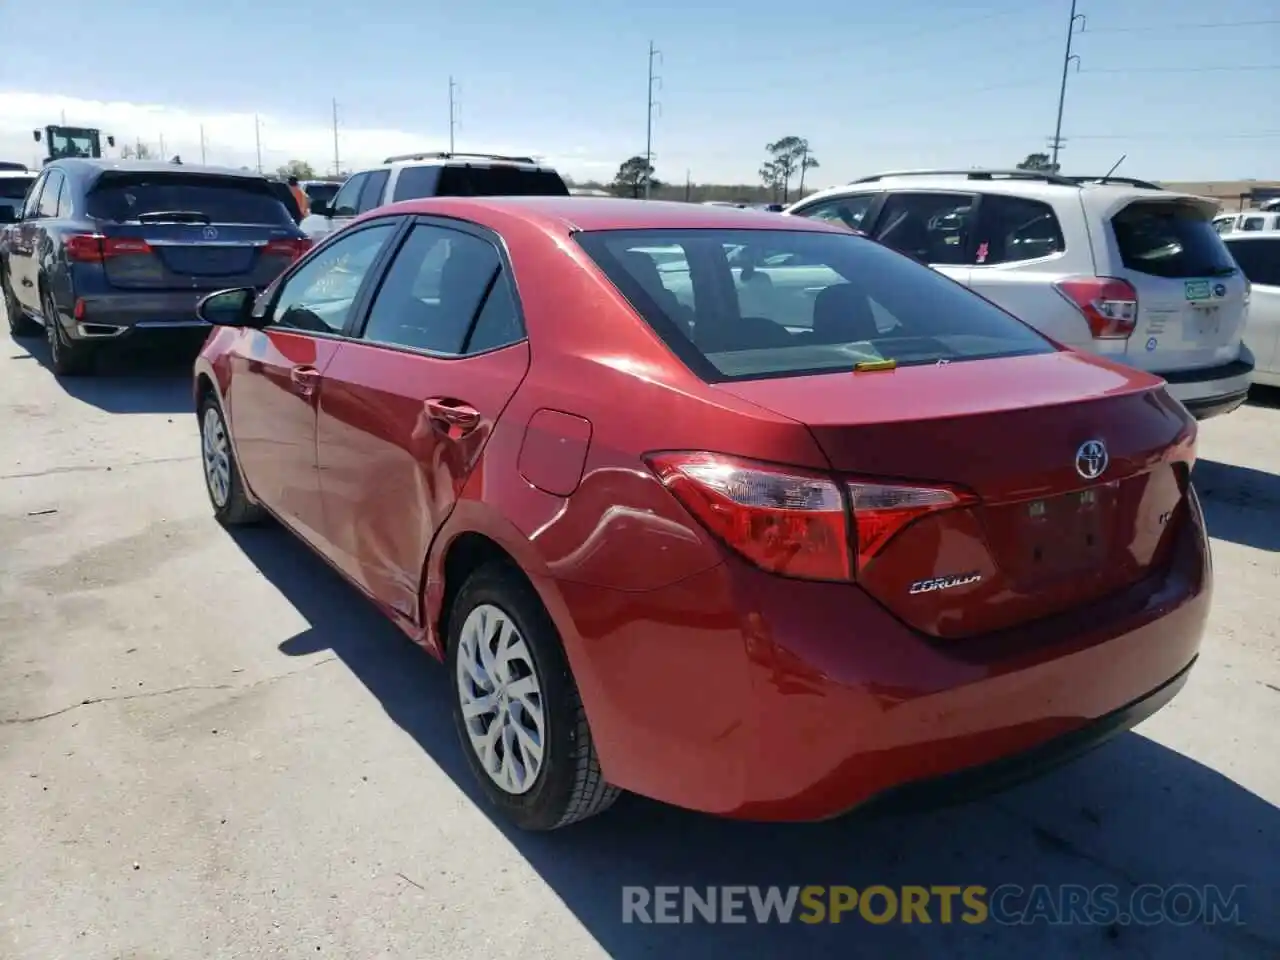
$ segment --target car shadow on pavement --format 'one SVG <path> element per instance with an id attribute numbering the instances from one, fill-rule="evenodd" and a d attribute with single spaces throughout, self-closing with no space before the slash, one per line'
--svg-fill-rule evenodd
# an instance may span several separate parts
<path id="1" fill-rule="evenodd" d="M 1196 461 L 1192 474 L 1195 487 L 1201 498 L 1206 520 L 1211 537 L 1274 552 L 1280 550 L 1280 524 L 1275 520 L 1280 513 L 1280 475 L 1252 468 L 1203 458 Z"/>
<path id="2" fill-rule="evenodd" d="M 104 350 L 97 359 L 93 375 L 57 378 L 61 388 L 70 396 L 111 414 L 161 414 L 189 412 L 193 410 L 192 387 L 192 364 L 200 349 L 199 342 Z M 47 343 L 39 338 L 16 341 L 53 376 Z"/>
<path id="3" fill-rule="evenodd" d="M 494 823 L 610 956 L 626 960 L 657 956 L 672 960 L 713 957 L 858 956 L 1086 957 L 1105 949 L 1116 956 L 1265 957 L 1280 953 L 1280 919 L 1269 908 L 1277 899 L 1275 864 L 1280 862 L 1280 811 L 1222 774 L 1131 732 L 1065 768 L 995 797 L 931 813 L 865 815 L 806 825 L 751 824 L 716 819 L 626 795 L 607 814 L 550 834 L 526 834 L 495 818 Z M 934 901 L 930 922 L 873 924 L 852 912 L 838 924 L 644 924 L 623 922 L 623 887 L 813 885 L 853 886 L 1020 885 L 1028 897 L 1034 885 L 1115 885 L 1121 905 L 1142 884 L 1216 886 L 1224 902 L 1239 905 L 1238 923 L 1200 924 L 971 924 L 943 921 Z M 350 586 L 285 530 L 269 525 L 233 534 L 242 551 L 312 625 L 279 647 L 289 657 L 332 651 L 380 702 L 384 710 L 481 809 L 488 807 L 472 780 L 450 717 L 448 681 L 443 667 L 407 640 Z M 1017 895 L 1007 902 L 1016 907 L 1029 901 Z"/>

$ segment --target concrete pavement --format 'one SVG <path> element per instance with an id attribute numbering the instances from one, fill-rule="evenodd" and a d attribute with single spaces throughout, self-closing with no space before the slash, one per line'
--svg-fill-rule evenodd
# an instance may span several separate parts
<path id="1" fill-rule="evenodd" d="M 231 537 L 212 520 L 200 478 L 197 435 L 185 368 L 126 364 L 92 380 L 58 382 L 45 366 L 42 344 L 0 337 L 0 956 L 8 960 L 213 960 L 266 957 L 417 958 L 642 958 L 902 955 L 997 958 L 1109 956 L 1263 957 L 1280 955 L 1280 723 L 1280 402 L 1271 399 L 1204 426 L 1198 477 L 1216 542 L 1217 600 L 1201 661 L 1182 695 L 1145 725 L 1071 766 L 1000 796 L 943 812 L 792 827 L 731 824 L 626 797 L 607 816 L 552 835 L 521 835 L 488 818 L 476 799 L 449 721 L 444 670 L 407 642 L 306 549 L 272 526 Z M 1240 926 L 871 925 L 856 919 L 828 926 L 623 925 L 623 885 L 872 884 L 1139 884 L 1244 885 Z"/>

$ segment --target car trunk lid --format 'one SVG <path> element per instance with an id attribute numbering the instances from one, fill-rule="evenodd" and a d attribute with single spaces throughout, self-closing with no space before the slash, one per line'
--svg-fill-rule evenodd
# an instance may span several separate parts
<path id="1" fill-rule="evenodd" d="M 785 378 L 721 384 L 718 388 L 806 424 L 838 473 L 852 486 L 856 527 L 859 491 L 876 486 L 942 488 L 960 493 L 956 507 L 927 513 L 899 529 L 870 560 L 859 556 L 858 582 L 901 619 L 925 633 L 952 639 L 988 633 L 1093 601 L 1139 581 L 1166 558 L 1178 522 L 1194 452 L 1195 424 L 1152 377 L 1069 352 L 1044 355 L 903 368 L 885 372 Z M 1091 475 L 1095 441 L 1105 450 L 1097 475 Z"/>

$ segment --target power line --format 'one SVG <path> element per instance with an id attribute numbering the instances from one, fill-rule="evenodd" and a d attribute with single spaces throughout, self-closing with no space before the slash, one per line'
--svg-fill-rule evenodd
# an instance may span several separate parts
<path id="1" fill-rule="evenodd" d="M 1260 72 L 1280 70 L 1280 65 L 1231 65 L 1227 66 L 1169 67 L 1140 67 L 1089 69 L 1081 72 L 1092 74 L 1167 73 L 1190 74 L 1217 72 Z"/>
<path id="2" fill-rule="evenodd" d="M 1263 19 L 1259 20 L 1226 21 L 1194 23 L 1152 24 L 1137 26 L 1106 27 L 1087 30 L 1090 35 L 1099 34 L 1142 33 L 1165 31 L 1238 28 L 1280 25 L 1280 19 Z"/>

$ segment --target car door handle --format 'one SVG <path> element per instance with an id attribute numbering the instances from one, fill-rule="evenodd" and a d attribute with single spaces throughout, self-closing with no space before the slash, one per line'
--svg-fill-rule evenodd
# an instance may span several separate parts
<path id="1" fill-rule="evenodd" d="M 481 415 L 476 409 L 462 402 L 448 398 L 432 398 L 424 401 L 423 406 L 429 418 L 434 422 L 441 422 L 452 428 L 457 428 L 458 433 L 465 433 L 475 428 L 481 420 Z"/>
<path id="2" fill-rule="evenodd" d="M 309 366 L 298 366 L 290 369 L 290 380 L 296 392 L 303 396 L 310 396 L 314 391 L 319 372 L 316 368 Z"/>

